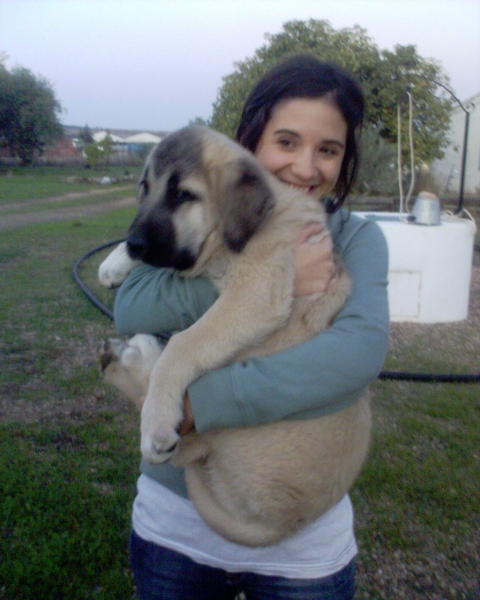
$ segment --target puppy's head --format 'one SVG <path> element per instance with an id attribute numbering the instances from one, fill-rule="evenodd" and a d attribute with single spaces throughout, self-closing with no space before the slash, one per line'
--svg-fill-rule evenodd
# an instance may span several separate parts
<path id="1" fill-rule="evenodd" d="M 274 197 L 268 183 L 266 174 L 250 153 L 224 136 L 205 127 L 191 126 L 169 135 L 155 148 L 148 159 L 139 186 L 138 198 L 140 205 L 138 213 L 129 231 L 128 248 L 131 256 L 153 265 L 184 270 L 193 267 L 201 254 L 204 242 L 213 231 L 217 231 L 224 243 L 234 252 L 241 252 L 250 238 L 260 227 L 274 206 Z"/>

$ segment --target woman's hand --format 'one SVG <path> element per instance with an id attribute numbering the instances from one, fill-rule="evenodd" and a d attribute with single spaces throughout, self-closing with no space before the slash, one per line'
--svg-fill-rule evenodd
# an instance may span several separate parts
<path id="1" fill-rule="evenodd" d="M 311 240 L 312 237 L 324 231 L 324 226 L 313 223 L 305 227 L 296 245 L 294 254 L 295 260 L 295 269 L 294 296 L 298 297 L 315 293 L 324 293 L 337 279 L 335 265 L 333 259 L 333 242 L 331 236 L 327 235 L 317 242 Z"/>

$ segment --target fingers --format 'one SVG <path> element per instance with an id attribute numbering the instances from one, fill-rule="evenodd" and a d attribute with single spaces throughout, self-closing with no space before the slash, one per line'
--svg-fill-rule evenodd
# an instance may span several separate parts
<path id="1" fill-rule="evenodd" d="M 300 296 L 309 295 L 315 293 L 324 293 L 337 279 L 335 265 L 333 258 L 333 241 L 330 235 L 327 235 L 319 241 L 312 241 L 312 236 L 324 231 L 323 227 L 315 223 L 304 228 L 295 249 L 295 269 L 294 296 Z"/>
<path id="2" fill-rule="evenodd" d="M 311 238 L 320 234 L 325 231 L 325 225 L 320 223 L 310 223 L 305 226 L 300 235 L 297 241 L 297 245 L 307 242 Z"/>

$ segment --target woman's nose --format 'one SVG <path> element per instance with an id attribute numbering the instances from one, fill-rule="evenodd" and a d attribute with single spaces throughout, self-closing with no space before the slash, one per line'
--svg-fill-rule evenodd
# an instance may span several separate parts
<path id="1" fill-rule="evenodd" d="M 292 172 L 298 177 L 304 180 L 311 180 L 317 178 L 319 171 L 315 161 L 315 158 L 311 152 L 304 152 L 298 155 L 297 155 L 292 165 Z"/>

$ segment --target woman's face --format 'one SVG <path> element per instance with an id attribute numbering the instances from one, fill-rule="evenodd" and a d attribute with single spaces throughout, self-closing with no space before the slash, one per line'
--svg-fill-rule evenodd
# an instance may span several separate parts
<path id="1" fill-rule="evenodd" d="M 347 124 L 338 108 L 330 101 L 324 98 L 309 99 L 295 98 L 279 102 L 273 110 L 271 117 L 267 123 L 255 151 L 256 157 L 265 168 L 283 182 L 291 186 L 302 189 L 321 200 L 336 187 L 345 151 L 347 131 Z"/>

